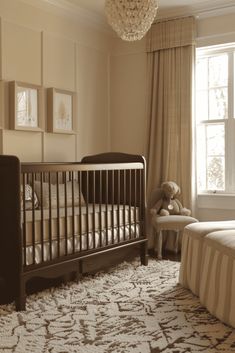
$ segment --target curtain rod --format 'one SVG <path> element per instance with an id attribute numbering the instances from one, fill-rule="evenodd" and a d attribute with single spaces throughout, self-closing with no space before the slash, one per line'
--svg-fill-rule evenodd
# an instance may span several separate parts
<path id="1" fill-rule="evenodd" d="M 153 20 L 155 21 L 151 24 L 153 25 L 163 22 L 167 22 L 169 21 L 181 19 L 193 17 L 193 18 L 197 18 L 200 16 L 194 15 L 183 15 L 185 16 L 180 16 L 165 18 Z"/>

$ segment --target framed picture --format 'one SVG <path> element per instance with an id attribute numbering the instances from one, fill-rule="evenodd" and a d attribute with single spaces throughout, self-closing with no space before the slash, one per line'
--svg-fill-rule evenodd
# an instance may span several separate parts
<path id="1" fill-rule="evenodd" d="M 14 81 L 9 83 L 10 93 L 10 104 L 11 128 L 17 130 L 42 131 L 42 114 L 43 110 L 42 103 L 42 87 L 36 85 L 19 82 Z"/>
<path id="2" fill-rule="evenodd" d="M 0 129 L 2 129 L 4 125 L 5 102 L 5 92 L 4 83 L 5 85 L 4 81 L 0 80 Z"/>
<path id="3" fill-rule="evenodd" d="M 74 120 L 75 114 L 75 100 L 76 94 L 73 92 L 58 89 L 54 88 L 49 88 L 48 91 L 48 128 L 49 132 L 57 133 L 61 133 L 74 134 L 75 132 L 75 124 Z"/>

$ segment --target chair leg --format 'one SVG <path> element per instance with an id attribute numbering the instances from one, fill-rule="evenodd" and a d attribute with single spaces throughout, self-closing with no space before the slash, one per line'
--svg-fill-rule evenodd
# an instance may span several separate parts
<path id="1" fill-rule="evenodd" d="M 178 229 L 176 232 L 175 242 L 174 249 L 175 254 L 177 254 L 179 251 L 179 242 L 180 232 Z"/>
<path id="2" fill-rule="evenodd" d="M 157 253 L 157 257 L 160 261 L 162 258 L 162 231 L 158 231 L 157 233 L 156 231 L 154 242 L 154 252 Z"/>

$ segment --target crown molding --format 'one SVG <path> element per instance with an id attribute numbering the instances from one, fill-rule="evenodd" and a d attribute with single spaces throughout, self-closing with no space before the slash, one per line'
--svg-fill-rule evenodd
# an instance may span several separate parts
<path id="1" fill-rule="evenodd" d="M 235 13 L 235 5 L 234 0 L 223 0 L 223 2 L 221 5 L 221 0 L 214 0 L 212 1 L 206 1 L 198 3 L 193 5 L 183 6 L 176 8 L 176 7 L 168 10 L 163 8 L 161 11 L 161 6 L 159 6 L 159 10 L 157 14 L 156 21 L 165 19 L 182 17 L 189 16 L 194 16 L 198 18 L 214 17 L 228 14 Z"/>
<path id="2" fill-rule="evenodd" d="M 116 38 L 117 37 L 115 33 L 107 23 L 105 15 L 103 16 L 93 11 L 86 9 L 82 6 L 76 5 L 67 0 L 18 0 L 20 1 L 34 7 L 41 9 L 45 11 L 65 17 L 78 23 L 78 22 L 87 27 L 92 27 L 97 30 L 104 32 L 105 34 Z M 175 7 L 165 8 L 160 5 L 155 21 L 182 17 L 189 16 L 194 16 L 200 19 L 219 16 L 228 14 L 235 13 L 235 5 L 234 0 L 214 0 L 200 1 L 199 3 L 192 5 Z"/>
<path id="3" fill-rule="evenodd" d="M 113 32 L 106 20 L 105 16 L 101 16 L 95 12 L 86 9 L 80 6 L 72 4 L 72 3 L 66 0 L 18 0 L 29 5 L 45 11 L 51 13 L 65 17 L 78 23 L 78 22 L 87 27 L 92 27 L 97 30 L 104 32 L 109 36 L 113 36 Z"/>

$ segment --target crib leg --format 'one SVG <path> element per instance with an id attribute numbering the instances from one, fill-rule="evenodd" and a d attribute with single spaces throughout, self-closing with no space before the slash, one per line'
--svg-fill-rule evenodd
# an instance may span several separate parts
<path id="1" fill-rule="evenodd" d="M 64 284 L 67 284 L 70 280 L 71 282 L 71 273 L 67 273 L 63 275 L 62 280 Z"/>
<path id="2" fill-rule="evenodd" d="M 16 310 L 17 311 L 25 311 L 26 309 L 26 299 L 25 286 L 25 282 L 22 280 L 20 283 L 19 287 L 19 291 L 18 295 L 15 300 Z"/>
<path id="3" fill-rule="evenodd" d="M 147 252 L 148 248 L 147 246 L 147 242 L 145 242 L 141 244 L 140 247 L 140 255 L 141 265 L 147 266 L 148 264 L 148 257 Z"/>
<path id="4" fill-rule="evenodd" d="M 79 273 L 82 278 L 83 272 L 83 261 L 79 261 Z"/>

